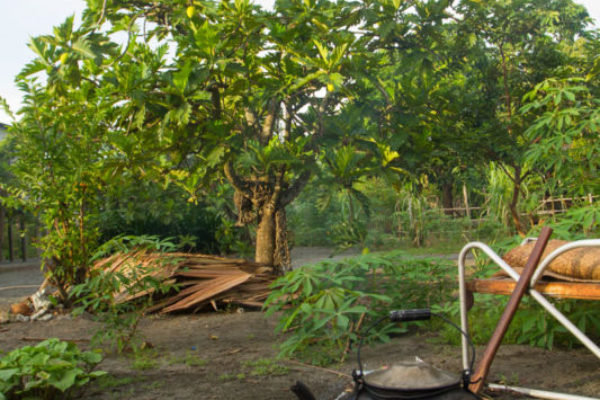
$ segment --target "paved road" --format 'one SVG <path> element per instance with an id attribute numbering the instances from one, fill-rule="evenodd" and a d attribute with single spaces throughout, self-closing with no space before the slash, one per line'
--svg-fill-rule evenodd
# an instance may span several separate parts
<path id="1" fill-rule="evenodd" d="M 36 289 L 43 281 L 43 276 L 40 267 L 40 260 L 32 260 L 27 262 L 9 263 L 4 263 L 0 264 L 0 303 L 11 302 L 34 293 Z M 29 287 L 23 287 L 15 289 L 2 289 L 13 286 L 31 286 Z"/>
<path id="2" fill-rule="evenodd" d="M 312 264 L 326 259 L 335 260 L 347 258 L 360 254 L 360 251 L 354 249 L 350 249 L 343 252 L 332 257 L 330 257 L 333 251 L 333 249 L 325 247 L 296 247 L 291 250 L 292 266 L 294 269 L 307 264 Z"/>
<path id="3" fill-rule="evenodd" d="M 40 260 L 32 260 L 27 262 L 5 263 L 0 263 L 0 302 L 5 303 L 14 302 L 23 297 L 28 296 L 34 293 L 36 288 L 43 282 L 43 276 L 40 269 Z M 292 249 L 291 253 L 292 259 L 292 266 L 296 268 L 303 265 L 315 263 L 322 260 L 329 259 L 341 259 L 353 256 L 359 254 L 357 250 L 351 249 L 335 256 L 331 258 L 332 249 L 325 247 L 298 247 Z M 458 255 L 433 255 L 429 257 L 449 258 L 456 259 Z M 14 289 L 2 289 L 10 286 L 27 286 Z"/>

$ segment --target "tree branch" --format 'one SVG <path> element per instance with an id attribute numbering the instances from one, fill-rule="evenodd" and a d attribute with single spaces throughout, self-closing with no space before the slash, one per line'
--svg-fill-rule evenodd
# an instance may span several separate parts
<path id="1" fill-rule="evenodd" d="M 241 178 L 235 173 L 230 161 L 227 161 L 224 166 L 224 172 L 227 179 L 232 186 L 246 197 L 252 200 L 252 193 L 249 188 L 247 182 Z"/>
<path id="2" fill-rule="evenodd" d="M 263 122 L 261 134 L 260 138 L 262 143 L 264 144 L 268 143 L 272 136 L 275 124 L 276 119 L 280 106 L 279 100 L 271 100 L 269 106 L 268 112 Z"/>
<path id="3" fill-rule="evenodd" d="M 317 111 L 318 130 L 319 131 L 315 132 L 315 136 L 318 137 L 322 136 L 324 131 L 324 114 L 328 105 L 329 101 L 331 97 L 330 94 L 331 92 L 327 91 L 319 106 L 320 107 L 315 108 L 316 113 Z"/>
<path id="4" fill-rule="evenodd" d="M 274 206 L 275 205 L 279 202 L 279 200 L 282 195 L 283 188 L 283 184 L 285 172 L 285 167 L 283 167 L 277 171 L 274 178 L 275 180 L 275 184 L 273 189 L 273 193 L 270 200 Z"/>
<path id="5" fill-rule="evenodd" d="M 255 132 L 258 131 L 257 121 L 256 114 L 250 109 L 246 107 L 245 109 L 244 107 L 244 115 L 246 119 L 247 123 L 255 129 Z"/>
<path id="6" fill-rule="evenodd" d="M 284 121 L 285 125 L 284 130 L 284 139 L 287 140 L 291 137 L 292 123 L 294 116 L 293 118 L 293 113 L 289 106 L 288 105 L 284 103 L 284 107 L 285 113 Z"/>
<path id="7" fill-rule="evenodd" d="M 310 179 L 311 175 L 312 175 L 310 171 L 307 170 L 302 173 L 290 187 L 281 197 L 281 206 L 284 207 L 291 203 L 300 193 L 306 185 Z"/>
<path id="8" fill-rule="evenodd" d="M 211 94 L 211 100 L 213 107 L 213 117 L 217 120 L 221 119 L 222 113 L 221 102 L 219 90 L 218 85 L 212 85 L 212 86 L 208 88 L 208 90 Z"/>
<path id="9" fill-rule="evenodd" d="M 507 127 L 509 135 L 513 134 L 512 133 L 512 100 L 510 92 L 508 85 L 508 69 L 506 63 L 506 58 L 504 52 L 504 38 L 499 47 L 501 58 L 503 78 L 504 93 L 505 99 L 505 106 L 507 107 L 508 123 L 508 127 Z"/>
<path id="10" fill-rule="evenodd" d="M 511 174 L 506 168 L 501 161 L 500 163 L 499 161 L 498 165 L 508 177 L 513 183 L 516 183 L 516 177 Z"/>
<path id="11" fill-rule="evenodd" d="M 98 20 L 95 25 L 98 27 L 99 27 L 104 19 L 106 10 L 107 0 L 104 0 L 103 3 L 100 16 Z"/>

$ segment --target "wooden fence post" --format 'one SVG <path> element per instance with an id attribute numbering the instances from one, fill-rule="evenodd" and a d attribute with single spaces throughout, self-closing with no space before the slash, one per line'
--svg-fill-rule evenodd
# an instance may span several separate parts
<path id="1" fill-rule="evenodd" d="M 463 192 L 463 196 L 465 209 L 465 214 L 469 219 L 471 218 L 471 214 L 469 206 L 468 198 L 468 194 L 466 184 L 463 183 L 463 187 L 462 188 Z"/>

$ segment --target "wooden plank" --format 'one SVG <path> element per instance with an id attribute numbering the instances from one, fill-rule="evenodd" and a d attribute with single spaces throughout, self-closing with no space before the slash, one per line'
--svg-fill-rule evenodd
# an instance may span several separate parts
<path id="1" fill-rule="evenodd" d="M 114 302 L 118 304 L 130 301 L 151 294 L 155 292 L 155 287 L 150 287 L 134 294 L 130 294 L 126 291 L 122 291 L 114 297 Z M 177 281 L 174 279 L 163 281 L 162 284 L 167 285 L 172 285 Z"/>
<path id="2" fill-rule="evenodd" d="M 244 306 L 252 307 L 253 308 L 262 308 L 262 307 L 264 303 L 259 301 L 250 301 L 233 299 L 224 299 L 223 302 L 229 304 L 236 304 Z"/>
<path id="3" fill-rule="evenodd" d="M 245 260 L 241 259 L 230 259 L 219 257 L 202 255 L 198 254 L 174 253 L 175 256 L 185 259 L 187 263 L 209 265 L 221 264 L 232 265 L 232 264 L 237 265 L 248 264 L 249 262 Z"/>
<path id="4" fill-rule="evenodd" d="M 204 290 L 212 285 L 212 280 L 204 280 L 199 282 L 193 286 L 190 286 L 174 295 L 171 296 L 162 301 L 161 301 L 150 307 L 145 311 L 149 313 L 160 310 L 165 307 L 189 296 L 199 291 Z"/>
<path id="5" fill-rule="evenodd" d="M 210 282 L 210 287 L 208 287 L 204 290 L 201 290 L 168 307 L 165 308 L 160 312 L 165 313 L 180 310 L 190 307 L 204 301 L 243 283 L 251 277 L 251 275 L 242 272 L 237 276 L 227 276 L 216 278 L 206 282 Z"/>
<path id="6" fill-rule="evenodd" d="M 239 269 L 239 265 L 231 263 L 232 264 L 227 264 L 223 263 L 215 264 L 186 263 L 181 267 L 185 268 L 203 270 L 208 270 L 231 269 Z"/>
<path id="7" fill-rule="evenodd" d="M 246 274 L 232 277 L 226 276 L 204 281 L 206 283 L 206 287 L 196 291 L 193 293 L 172 305 L 161 310 L 162 313 L 165 313 L 185 309 L 203 302 L 210 299 L 218 299 L 218 295 L 244 282 L 249 277 Z"/>
<path id="8" fill-rule="evenodd" d="M 226 276 L 237 276 L 244 272 L 238 269 L 225 269 L 221 270 L 197 270 L 179 271 L 175 274 L 178 276 L 189 277 L 204 279 L 209 279 Z"/>
<path id="9" fill-rule="evenodd" d="M 600 300 L 600 283 L 563 282 L 543 281 L 539 281 L 535 286 L 535 290 L 550 297 L 589 300 Z M 496 279 L 478 279 L 467 282 L 467 289 L 473 292 L 478 293 L 509 295 L 514 291 L 516 284 L 514 280 L 506 278 L 498 278 Z"/>

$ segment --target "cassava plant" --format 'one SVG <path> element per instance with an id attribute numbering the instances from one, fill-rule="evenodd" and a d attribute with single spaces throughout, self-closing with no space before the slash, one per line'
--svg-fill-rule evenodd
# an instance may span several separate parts
<path id="1" fill-rule="evenodd" d="M 281 344 L 280 353 L 284 356 L 300 356 L 316 363 L 328 363 L 345 357 L 351 343 L 363 335 L 366 327 L 376 319 L 394 308 L 404 308 L 425 307 L 445 301 L 449 298 L 453 284 L 449 270 L 453 268 L 450 262 L 437 260 L 415 259 L 396 251 L 382 254 L 368 254 L 339 261 L 325 261 L 293 270 L 273 283 L 272 292 L 265 304 L 268 315 L 277 312 L 282 312 L 277 328 L 278 332 L 287 332 L 285 341 Z M 370 331 L 366 341 L 386 340 L 391 333 L 402 331 L 398 326 L 389 324 L 382 324 Z"/>

